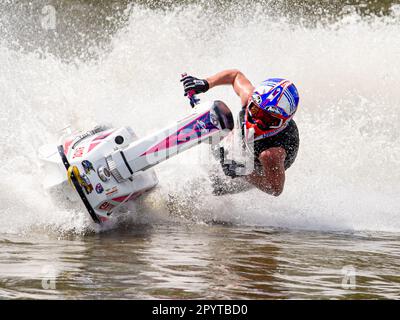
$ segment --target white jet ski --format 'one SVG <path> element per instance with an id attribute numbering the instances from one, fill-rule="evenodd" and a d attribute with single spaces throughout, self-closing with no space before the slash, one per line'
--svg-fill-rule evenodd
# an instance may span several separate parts
<path id="1" fill-rule="evenodd" d="M 92 219 L 98 224 L 108 220 L 111 214 L 116 214 L 125 202 L 134 200 L 144 193 L 155 187 L 158 183 L 157 176 L 152 168 L 159 163 L 200 143 L 207 142 L 211 139 L 217 143 L 227 135 L 234 127 L 234 123 L 231 111 L 222 100 L 197 104 L 193 113 L 181 120 L 146 137 L 139 139 L 130 127 L 114 128 L 99 126 L 85 133 L 62 138 L 58 145 L 54 144 L 42 146 L 39 150 L 39 157 L 46 174 L 44 181 L 44 187 L 49 191 L 61 188 L 69 200 L 81 199 Z"/>

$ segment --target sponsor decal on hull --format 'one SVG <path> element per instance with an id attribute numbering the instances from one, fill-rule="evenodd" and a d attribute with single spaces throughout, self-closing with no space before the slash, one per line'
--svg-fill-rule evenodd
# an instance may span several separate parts
<path id="1" fill-rule="evenodd" d="M 85 174 L 90 174 L 91 170 L 93 170 L 95 172 L 93 165 L 90 161 L 86 160 L 84 160 L 83 162 L 82 160 L 82 164 L 81 162 L 83 169 L 84 167 Z"/>
<path id="2" fill-rule="evenodd" d="M 117 192 L 118 192 L 118 188 L 115 186 L 111 188 L 105 190 L 107 196 L 109 196 Z"/>
<path id="3" fill-rule="evenodd" d="M 76 149 L 73 156 L 73 159 L 80 157 L 82 157 L 84 152 L 84 147 L 80 147 Z"/>
<path id="4" fill-rule="evenodd" d="M 105 202 L 101 204 L 99 208 L 99 210 L 106 211 L 108 211 L 114 208 L 116 206 L 108 202 Z"/>
<path id="5" fill-rule="evenodd" d="M 102 187 L 101 183 L 98 183 L 95 188 L 96 192 L 96 193 L 101 194 L 104 190 L 103 185 Z"/>

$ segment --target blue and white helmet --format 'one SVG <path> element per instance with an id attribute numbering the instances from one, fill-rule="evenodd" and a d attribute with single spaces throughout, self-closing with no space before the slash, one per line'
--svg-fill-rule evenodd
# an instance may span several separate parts
<path id="1" fill-rule="evenodd" d="M 264 81 L 258 86 L 254 90 L 247 108 L 248 114 L 246 118 L 246 128 L 254 128 L 256 135 L 266 137 L 274 135 L 283 130 L 288 124 L 297 110 L 299 99 L 298 91 L 294 84 L 288 80 L 277 78 L 272 78 Z"/>

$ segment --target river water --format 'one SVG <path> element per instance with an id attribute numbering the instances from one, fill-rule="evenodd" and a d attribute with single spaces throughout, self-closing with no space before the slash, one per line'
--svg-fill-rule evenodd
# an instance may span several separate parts
<path id="1" fill-rule="evenodd" d="M 400 295 L 399 259 L 400 251 L 400 170 L 400 119 L 398 87 L 400 80 L 400 3 L 392 1 L 325 2 L 317 7 L 310 2 L 242 1 L 154 1 L 20 1 L 4 0 L 0 5 L 0 204 L 0 298 L 39 298 L 62 299 L 116 298 L 309 299 L 369 299 L 376 298 L 397 299 Z M 82 208 L 55 201 L 42 188 L 43 173 L 39 169 L 37 150 L 42 144 L 55 140 L 66 125 L 87 129 L 98 123 L 109 122 L 116 126 L 130 125 L 142 136 L 187 114 L 189 106 L 183 95 L 179 77 L 183 71 L 203 78 L 226 68 L 239 68 L 255 83 L 269 77 L 288 77 L 298 86 L 301 100 L 296 119 L 300 132 L 301 146 L 295 164 L 289 169 L 284 193 L 276 199 L 253 189 L 236 195 L 213 196 L 207 176 L 209 165 L 199 158 L 201 146 L 167 161 L 156 168 L 160 183 L 154 191 L 130 206 L 129 211 L 101 228 L 94 225 Z M 207 99 L 222 99 L 236 112 L 240 107 L 232 89 L 225 87 L 209 91 Z"/>

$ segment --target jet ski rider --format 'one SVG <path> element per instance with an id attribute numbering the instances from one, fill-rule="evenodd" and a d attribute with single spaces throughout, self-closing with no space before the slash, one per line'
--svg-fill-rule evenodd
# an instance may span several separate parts
<path id="1" fill-rule="evenodd" d="M 297 110 L 299 99 L 298 91 L 293 83 L 287 79 L 273 78 L 265 80 L 255 88 L 241 71 L 233 69 L 223 71 L 205 79 L 199 79 L 189 75 L 181 79 L 184 87 L 185 95 L 194 90 L 196 94 L 205 92 L 214 87 L 222 85 L 231 85 L 241 101 L 242 109 L 239 114 L 239 123 L 242 129 L 244 140 L 248 135 L 244 134 L 252 129 L 254 160 L 255 170 L 242 178 L 262 191 L 278 197 L 284 189 L 285 177 L 285 172 L 295 161 L 299 146 L 299 133 L 295 122 L 292 118 Z M 236 178 L 235 162 L 229 165 L 221 163 L 225 175 Z"/>

